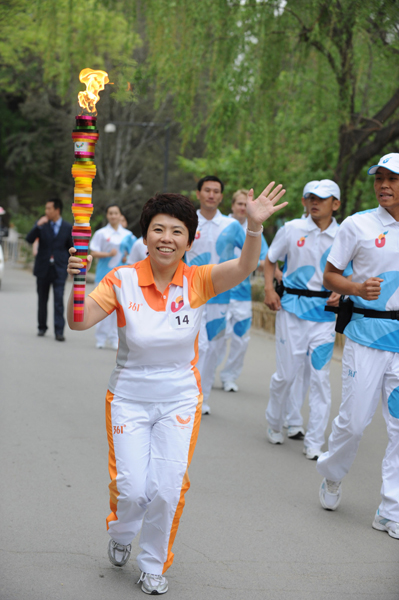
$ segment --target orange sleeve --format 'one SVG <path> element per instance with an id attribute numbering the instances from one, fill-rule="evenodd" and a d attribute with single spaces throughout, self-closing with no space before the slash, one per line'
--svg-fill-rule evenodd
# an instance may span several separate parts
<path id="1" fill-rule="evenodd" d="M 195 266 L 189 267 L 188 279 L 190 286 L 190 304 L 192 308 L 197 308 L 206 303 L 210 299 L 216 295 L 214 289 L 211 275 L 214 265 L 206 265 L 202 266 Z"/>
<path id="2" fill-rule="evenodd" d="M 93 298 L 101 308 L 109 314 L 111 314 L 118 306 L 116 295 L 114 289 L 114 285 L 121 286 L 121 281 L 115 277 L 115 269 L 107 274 L 93 291 L 89 295 L 89 297 Z"/>

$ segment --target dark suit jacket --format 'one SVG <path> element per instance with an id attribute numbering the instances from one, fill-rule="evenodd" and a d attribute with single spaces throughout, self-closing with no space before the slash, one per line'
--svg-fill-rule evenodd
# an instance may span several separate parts
<path id="1" fill-rule="evenodd" d="M 57 278 L 66 280 L 67 272 L 66 272 L 69 255 L 68 251 L 73 245 L 72 234 L 72 225 L 63 220 L 58 233 L 54 238 L 51 226 L 49 222 L 39 227 L 36 224 L 26 237 L 27 241 L 32 244 L 39 237 L 39 246 L 38 253 L 35 260 L 34 273 L 35 277 L 46 277 L 50 266 L 50 257 L 54 256 L 54 265 L 56 270 Z"/>

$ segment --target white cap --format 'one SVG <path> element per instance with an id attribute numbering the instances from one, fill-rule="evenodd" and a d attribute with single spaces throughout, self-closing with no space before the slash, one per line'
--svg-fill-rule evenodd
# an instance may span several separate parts
<path id="1" fill-rule="evenodd" d="M 373 166 L 368 169 L 368 174 L 371 175 L 375 174 L 379 166 L 384 167 L 393 172 L 399 174 L 399 153 L 391 153 L 383 156 L 380 160 L 378 164 Z"/>
<path id="2" fill-rule="evenodd" d="M 313 194 L 319 197 L 324 199 L 333 196 L 339 200 L 340 200 L 340 189 L 338 185 L 333 181 L 328 179 L 324 179 L 319 181 L 311 182 L 307 185 L 309 186 L 307 190 L 306 195 Z"/>
<path id="3" fill-rule="evenodd" d="M 308 193 L 310 193 L 309 190 L 311 187 L 319 183 L 319 181 L 318 180 L 314 180 L 309 182 L 308 182 L 305 186 L 303 190 L 303 197 L 305 198 Z"/>

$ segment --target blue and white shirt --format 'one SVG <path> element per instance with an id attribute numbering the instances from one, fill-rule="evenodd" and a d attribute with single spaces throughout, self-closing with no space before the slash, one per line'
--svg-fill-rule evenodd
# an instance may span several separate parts
<path id="1" fill-rule="evenodd" d="M 137 238 L 134 234 L 130 232 L 130 234 L 126 235 L 123 239 L 120 245 L 120 250 L 122 258 L 126 255 L 125 254 L 129 255 L 134 244 L 137 240 Z"/>
<path id="2" fill-rule="evenodd" d="M 362 283 L 371 277 L 382 278 L 380 297 L 376 300 L 368 301 L 358 296 L 350 296 L 356 307 L 381 311 L 388 311 L 399 310 L 399 223 L 384 208 L 380 207 L 371 210 L 357 213 L 344 220 L 340 227 L 327 261 L 340 270 L 344 269 L 351 260 L 354 267 L 352 281 Z M 354 341 L 365 346 L 386 351 L 399 352 L 399 321 L 387 319 L 366 318 L 362 315 L 354 313 L 350 322 L 345 329 L 345 335 Z"/>
<path id="3" fill-rule="evenodd" d="M 235 258 L 234 253 L 235 248 L 242 249 L 245 241 L 245 233 L 242 227 L 238 221 L 229 217 L 222 215 L 218 209 L 213 219 L 207 220 L 198 210 L 198 227 L 193 244 L 190 251 L 186 252 L 186 261 L 189 266 L 196 265 L 219 264 Z M 223 304 L 228 304 L 230 300 L 230 290 L 229 290 L 211 299 L 208 303 Z"/>
<path id="4" fill-rule="evenodd" d="M 230 299 L 237 301 L 251 301 L 252 299 L 251 287 L 250 280 L 249 276 L 245 280 L 235 287 L 231 289 L 230 294 Z M 266 241 L 263 235 L 261 237 L 261 247 L 260 260 L 264 260 L 267 254 L 268 246 Z M 238 248 L 234 248 L 234 258 L 238 258 L 241 254 L 241 250 Z M 247 224 L 247 220 L 241 225 L 246 236 Z"/>
<path id="5" fill-rule="evenodd" d="M 340 227 L 334 217 L 328 229 L 322 231 L 309 215 L 306 219 L 300 218 L 286 223 L 277 233 L 268 251 L 268 257 L 271 262 L 285 261 L 283 272 L 283 282 L 285 287 L 315 291 L 327 291 L 323 284 L 323 274 L 333 241 Z M 327 299 L 325 298 L 299 296 L 285 293 L 281 299 L 282 308 L 302 319 L 317 322 L 335 321 L 335 314 L 324 311 Z M 346 277 L 351 274 L 351 269 L 349 266 L 345 273 Z"/>
<path id="6" fill-rule="evenodd" d="M 116 231 L 109 223 L 106 226 L 96 231 L 93 236 L 90 242 L 90 250 L 101 252 L 109 252 L 113 249 L 117 250 L 116 255 L 109 257 L 99 258 L 97 265 L 95 277 L 95 283 L 99 283 L 107 273 L 114 268 L 122 265 L 120 247 L 122 241 L 126 236 L 131 234 L 131 232 L 120 225 Z"/>

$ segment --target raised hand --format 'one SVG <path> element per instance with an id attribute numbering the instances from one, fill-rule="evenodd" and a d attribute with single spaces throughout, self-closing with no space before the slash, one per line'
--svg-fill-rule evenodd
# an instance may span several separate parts
<path id="1" fill-rule="evenodd" d="M 276 212 L 285 207 L 289 202 L 284 202 L 278 205 L 277 203 L 287 191 L 283 189 L 281 183 L 275 187 L 275 181 L 269 183 L 267 187 L 263 191 L 258 198 L 254 199 L 254 192 L 251 188 L 247 198 L 247 213 L 248 219 L 257 224 L 261 224 Z"/>
<path id="2" fill-rule="evenodd" d="M 78 275 L 83 267 L 83 263 L 81 259 L 75 256 L 76 250 L 73 246 L 69 250 L 70 257 L 69 257 L 67 269 L 68 274 L 72 276 L 74 275 Z M 91 255 L 87 255 L 87 263 L 86 272 L 88 272 L 92 263 L 93 258 Z"/>

